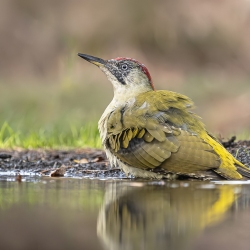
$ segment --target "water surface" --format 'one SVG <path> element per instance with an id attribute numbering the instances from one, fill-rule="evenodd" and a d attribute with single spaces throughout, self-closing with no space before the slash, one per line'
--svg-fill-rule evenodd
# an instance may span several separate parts
<path id="1" fill-rule="evenodd" d="M 0 176 L 0 249 L 54 249 L 115 249 L 169 249 L 173 250 L 200 249 L 206 250 L 215 249 L 250 249 L 250 182 L 190 182 L 180 181 L 176 182 L 160 181 L 125 180 L 105 180 L 91 179 L 26 177 L 19 182 L 12 176 Z"/>

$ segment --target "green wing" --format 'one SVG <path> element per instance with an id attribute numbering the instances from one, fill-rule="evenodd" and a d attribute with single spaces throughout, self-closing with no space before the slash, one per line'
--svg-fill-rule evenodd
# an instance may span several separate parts
<path id="1" fill-rule="evenodd" d="M 192 173 L 196 171 L 208 170 L 209 169 L 218 168 L 220 164 L 220 159 L 211 146 L 198 136 L 198 130 L 204 129 L 203 125 L 197 117 L 188 110 L 192 107 L 192 102 L 186 97 L 172 92 L 164 91 L 152 91 L 137 96 L 136 101 L 131 100 L 125 105 L 118 108 L 110 114 L 107 122 L 108 132 L 108 138 L 105 145 L 122 161 L 132 166 L 144 169 L 151 169 L 159 167 L 171 172 Z"/>

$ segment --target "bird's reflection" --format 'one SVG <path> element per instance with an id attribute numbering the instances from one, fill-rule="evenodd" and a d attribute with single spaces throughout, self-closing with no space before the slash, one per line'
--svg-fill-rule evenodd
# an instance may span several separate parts
<path id="1" fill-rule="evenodd" d="M 104 202 L 99 214 L 97 228 L 97 232 L 106 249 L 114 250 L 120 249 L 187 249 L 206 226 L 212 225 L 223 219 L 226 213 L 236 199 L 240 186 L 232 186 L 228 185 L 218 186 L 210 184 L 198 183 L 170 183 L 162 185 L 146 185 L 137 182 L 130 185 L 127 183 L 111 183 L 106 192 Z"/>

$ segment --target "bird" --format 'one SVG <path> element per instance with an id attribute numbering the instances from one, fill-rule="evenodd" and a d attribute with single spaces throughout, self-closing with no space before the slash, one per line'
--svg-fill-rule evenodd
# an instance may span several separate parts
<path id="1" fill-rule="evenodd" d="M 217 138 L 207 131 L 199 116 L 192 111 L 194 107 L 193 101 L 185 95 L 166 90 L 155 90 L 154 84 L 151 76 L 146 66 L 135 59 L 123 57 L 118 57 L 114 59 L 106 60 L 86 54 L 78 53 L 78 56 L 99 67 L 104 73 L 113 86 L 114 95 L 112 100 L 103 113 L 98 123 L 98 127 L 102 143 L 111 167 L 120 167 L 128 177 L 151 179 L 178 179 L 187 178 L 205 180 L 223 179 L 234 180 L 244 180 L 250 178 L 250 169 L 239 161 L 231 154 L 226 150 Z"/>

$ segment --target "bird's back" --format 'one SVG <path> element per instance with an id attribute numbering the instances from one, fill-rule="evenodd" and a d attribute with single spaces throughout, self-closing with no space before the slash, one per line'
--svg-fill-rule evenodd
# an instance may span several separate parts
<path id="1" fill-rule="evenodd" d="M 237 172 L 237 168 L 245 169 L 242 173 L 250 171 L 244 165 L 239 162 L 212 136 L 208 134 L 203 124 L 197 115 L 192 112 L 193 102 L 186 96 L 170 91 L 148 91 L 128 100 L 116 107 L 116 106 L 107 113 L 103 122 L 107 128 L 106 135 L 103 136 L 106 149 L 119 160 L 130 165 L 146 170 L 155 171 L 163 171 L 197 177 L 206 177 L 206 171 L 212 170 L 227 179 L 240 179 L 243 177 Z"/>

